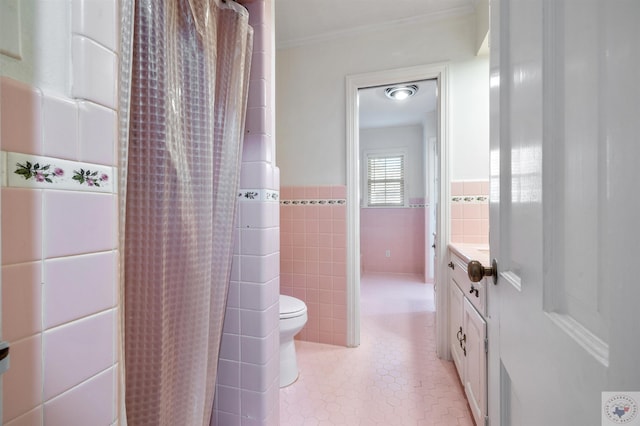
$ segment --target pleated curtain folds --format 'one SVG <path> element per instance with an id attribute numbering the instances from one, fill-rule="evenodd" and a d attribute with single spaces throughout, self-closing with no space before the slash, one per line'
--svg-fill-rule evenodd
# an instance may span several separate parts
<path id="1" fill-rule="evenodd" d="M 252 31 L 248 23 L 248 11 L 233 2 L 197 0 L 136 0 L 132 6 L 131 56 L 123 60 L 129 63 L 130 80 L 124 82 L 122 102 L 128 124 L 122 128 L 121 165 L 127 168 L 121 175 L 121 205 L 123 260 L 122 278 L 124 353 L 124 380 L 126 420 L 129 425 L 209 425 L 212 410 L 219 352 L 234 242 L 233 233 L 237 199 L 252 42 Z"/>

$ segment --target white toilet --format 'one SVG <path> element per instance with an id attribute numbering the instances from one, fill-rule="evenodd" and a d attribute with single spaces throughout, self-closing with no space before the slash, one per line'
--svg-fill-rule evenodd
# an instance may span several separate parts
<path id="1" fill-rule="evenodd" d="M 285 295 L 280 295 L 279 303 L 280 311 L 280 318 L 279 322 L 280 328 L 280 387 L 285 387 L 295 382 L 299 374 L 297 364 L 294 340 L 294 336 L 303 328 L 307 321 L 307 307 L 304 302 L 296 298 Z"/>

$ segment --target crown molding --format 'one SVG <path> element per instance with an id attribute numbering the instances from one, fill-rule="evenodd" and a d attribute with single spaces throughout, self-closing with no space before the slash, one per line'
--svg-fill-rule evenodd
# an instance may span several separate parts
<path id="1" fill-rule="evenodd" d="M 354 36 L 364 34 L 389 30 L 408 25 L 422 23 L 430 23 L 443 20 L 471 15 L 475 13 L 475 6 L 464 6 L 436 12 L 399 19 L 387 21 L 382 23 L 360 26 L 343 30 L 329 32 L 307 37 L 298 38 L 276 42 L 276 50 L 282 50 L 304 46 L 304 45 L 317 44 L 334 40 L 344 37 Z"/>

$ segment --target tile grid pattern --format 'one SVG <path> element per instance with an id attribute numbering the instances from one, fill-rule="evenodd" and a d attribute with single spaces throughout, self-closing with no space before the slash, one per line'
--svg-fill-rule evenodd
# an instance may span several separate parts
<path id="1" fill-rule="evenodd" d="M 295 204 L 280 204 L 281 226 L 281 293 L 299 298 L 306 303 L 308 310 L 308 322 L 297 337 L 303 340 L 345 346 L 346 340 L 346 204 L 337 202 L 333 204 Z M 344 200 L 346 193 L 346 186 L 309 186 L 305 187 L 282 187 L 280 197 L 284 200 Z"/>
<path id="2" fill-rule="evenodd" d="M 4 186 L 2 190 L 2 312 L 3 338 L 11 342 L 11 367 L 3 378 L 3 424 L 9 426 L 46 425 L 116 424 L 117 361 L 117 202 L 114 189 L 101 193 L 39 188 L 17 188 Z M 116 67 L 117 1 L 74 0 L 69 4 L 71 20 L 66 28 L 72 62 L 55 65 L 73 70 L 72 89 L 68 97 L 52 90 L 6 78 L 1 79 L 1 149 L 15 153 L 51 157 L 75 162 L 92 163 L 110 169 L 116 165 Z M 34 62 L 40 53 L 36 49 Z"/>
<path id="3" fill-rule="evenodd" d="M 452 362 L 438 359 L 435 350 L 435 311 L 432 285 L 423 283 L 420 276 L 396 274 L 371 274 L 363 276 L 361 284 L 361 345 L 356 348 L 345 348 L 296 340 L 300 376 L 294 384 L 281 390 L 281 426 L 318 425 L 375 425 L 474 426 L 463 389 Z"/>
<path id="4" fill-rule="evenodd" d="M 275 48 L 273 44 L 273 0 L 256 0 L 245 3 L 250 15 L 250 24 L 254 30 L 254 39 L 240 185 L 235 250 L 222 340 L 212 424 L 219 426 L 279 425 L 279 420 L 279 264 L 279 169 L 274 165 L 275 144 L 273 136 L 274 122 L 273 73 Z"/>
<path id="5" fill-rule="evenodd" d="M 488 201 L 489 193 L 489 181 L 457 181 L 451 183 L 451 242 L 456 243 L 488 244 L 489 240 L 489 205 Z"/>
<path id="6" fill-rule="evenodd" d="M 431 233 L 425 230 L 425 208 L 405 208 L 361 208 L 361 264 L 363 273 L 372 272 L 403 273 L 424 274 L 425 260 L 425 236 Z"/>

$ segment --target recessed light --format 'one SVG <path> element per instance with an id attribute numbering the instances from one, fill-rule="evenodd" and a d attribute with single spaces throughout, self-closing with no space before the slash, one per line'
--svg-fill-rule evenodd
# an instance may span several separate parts
<path id="1" fill-rule="evenodd" d="M 408 98 L 414 95 L 418 90 L 418 85 L 408 85 L 406 86 L 398 86 L 390 87 L 385 89 L 385 95 L 389 98 L 395 100 L 403 100 Z"/>

